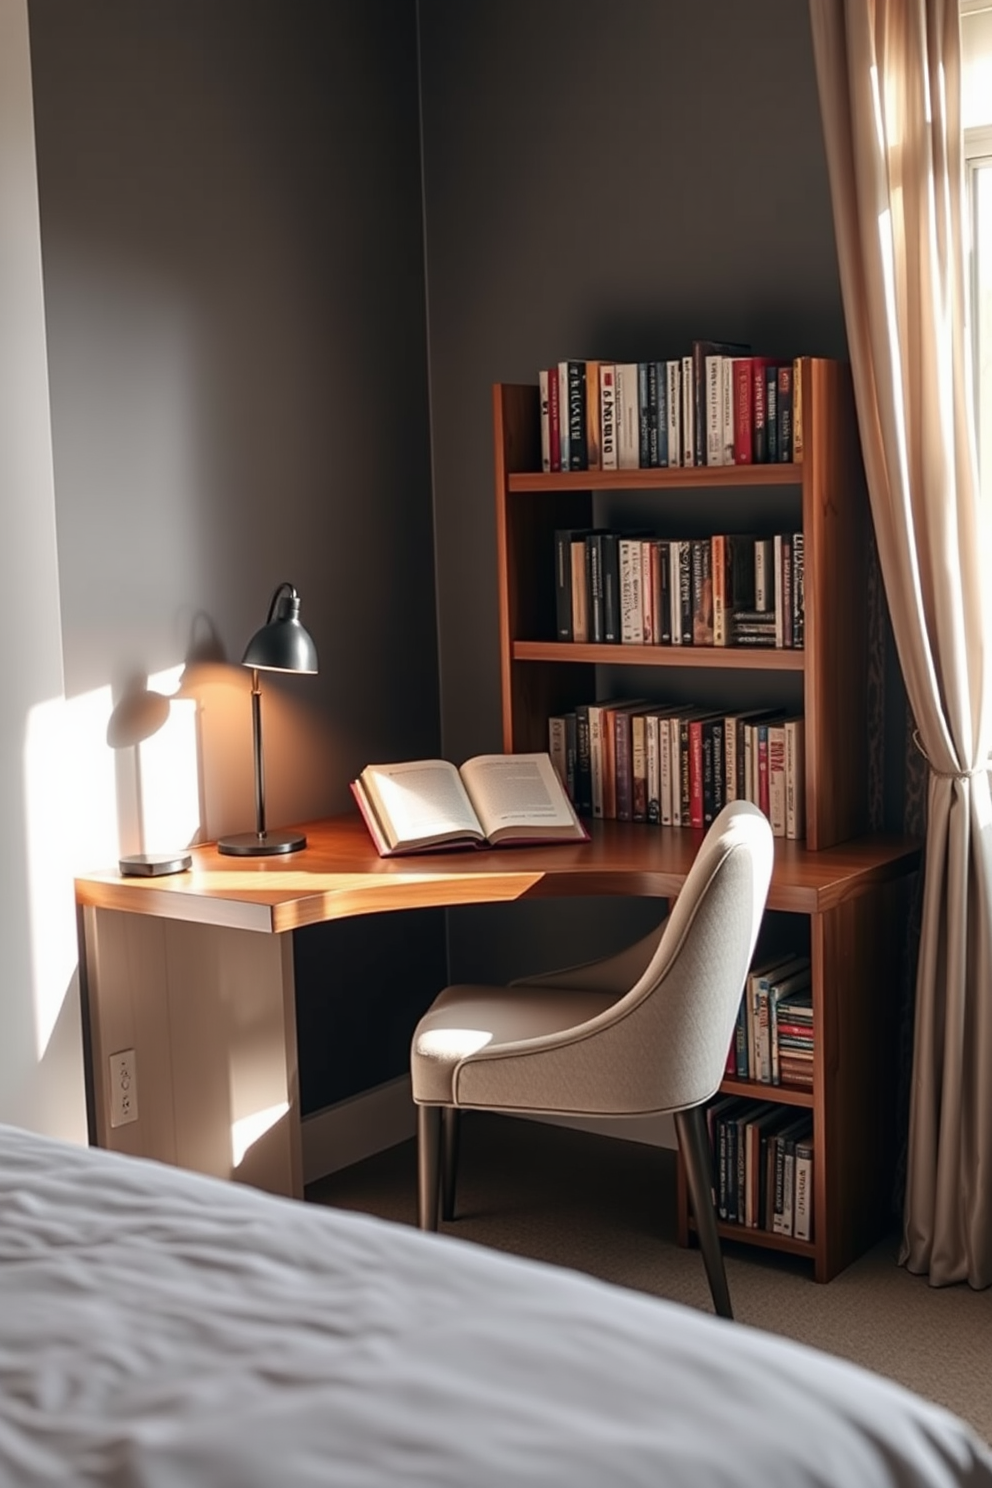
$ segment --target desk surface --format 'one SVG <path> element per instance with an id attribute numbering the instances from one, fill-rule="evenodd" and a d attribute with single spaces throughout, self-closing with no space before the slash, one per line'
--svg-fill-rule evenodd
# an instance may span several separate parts
<path id="1" fill-rule="evenodd" d="M 697 830 L 656 828 L 640 824 L 594 821 L 588 843 L 411 856 L 381 860 L 357 814 L 300 824 L 308 836 L 307 848 L 291 855 L 243 859 L 220 855 L 213 844 L 192 848 L 193 867 L 185 873 L 157 879 L 124 878 L 110 871 L 75 879 L 78 904 L 181 920 L 274 933 L 348 916 L 410 908 L 514 901 L 525 898 L 607 895 L 669 897 L 678 893 L 704 834 Z M 777 839 L 768 908 L 804 913 L 823 912 L 866 891 L 871 885 L 906 874 L 919 864 L 920 844 L 907 838 L 873 836 L 811 854 L 799 843 Z"/>

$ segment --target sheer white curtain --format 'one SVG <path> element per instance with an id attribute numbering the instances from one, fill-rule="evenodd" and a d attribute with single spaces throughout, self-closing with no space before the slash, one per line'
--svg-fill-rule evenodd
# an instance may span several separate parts
<path id="1" fill-rule="evenodd" d="M 909 1144 L 902 1261 L 937 1285 L 966 1280 L 978 1288 L 992 1283 L 992 801 L 987 764 L 992 736 L 990 582 L 977 474 L 966 326 L 960 39 L 957 0 L 809 0 L 852 369 L 871 505 L 896 644 L 922 751 L 930 765 L 923 913 L 917 979 Z"/>

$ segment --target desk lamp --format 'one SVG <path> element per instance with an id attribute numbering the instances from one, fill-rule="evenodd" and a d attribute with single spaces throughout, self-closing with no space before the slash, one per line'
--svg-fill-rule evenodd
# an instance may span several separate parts
<path id="1" fill-rule="evenodd" d="M 289 853 L 306 847 L 306 836 L 301 833 L 268 831 L 265 822 L 264 788 L 261 731 L 259 671 L 264 670 L 314 674 L 318 669 L 315 643 L 299 619 L 300 599 L 294 585 L 284 582 L 278 586 L 271 601 L 267 623 L 250 639 L 241 663 L 252 670 L 252 707 L 256 824 L 255 831 L 221 838 L 217 843 L 219 853 L 240 856 L 259 856 Z"/>

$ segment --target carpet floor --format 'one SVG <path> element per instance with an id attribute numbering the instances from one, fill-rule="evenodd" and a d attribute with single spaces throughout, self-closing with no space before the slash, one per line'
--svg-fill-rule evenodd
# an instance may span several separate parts
<path id="1" fill-rule="evenodd" d="M 711 1301 L 699 1252 L 676 1245 L 675 1153 L 526 1120 L 472 1112 L 464 1116 L 455 1222 L 441 1228 L 461 1239 L 578 1270 L 611 1282 L 709 1311 Z M 992 1289 L 977 1293 L 966 1286 L 936 1289 L 896 1264 L 898 1238 L 894 1232 L 826 1286 L 813 1283 L 808 1262 L 729 1243 L 723 1248 L 735 1315 L 739 1321 L 810 1344 L 875 1370 L 952 1409 L 992 1443 Z M 324 1179 L 307 1190 L 308 1199 L 413 1225 L 416 1217 L 416 1158 L 414 1142 L 406 1142 Z"/>

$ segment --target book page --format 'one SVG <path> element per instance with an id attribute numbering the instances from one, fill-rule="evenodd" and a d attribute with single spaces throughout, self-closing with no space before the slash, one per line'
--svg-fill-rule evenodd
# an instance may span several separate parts
<path id="1" fill-rule="evenodd" d="M 391 840 L 391 845 L 426 844 L 449 837 L 468 836 L 478 840 L 484 834 L 455 766 L 444 760 L 424 760 L 384 765 L 367 766 L 360 778 L 373 801 L 379 819 Z"/>
<path id="2" fill-rule="evenodd" d="M 494 842 L 503 837 L 544 840 L 559 838 L 581 839 L 585 836 L 547 753 L 478 756 L 466 762 L 461 771 L 466 788 L 488 838 Z"/>

